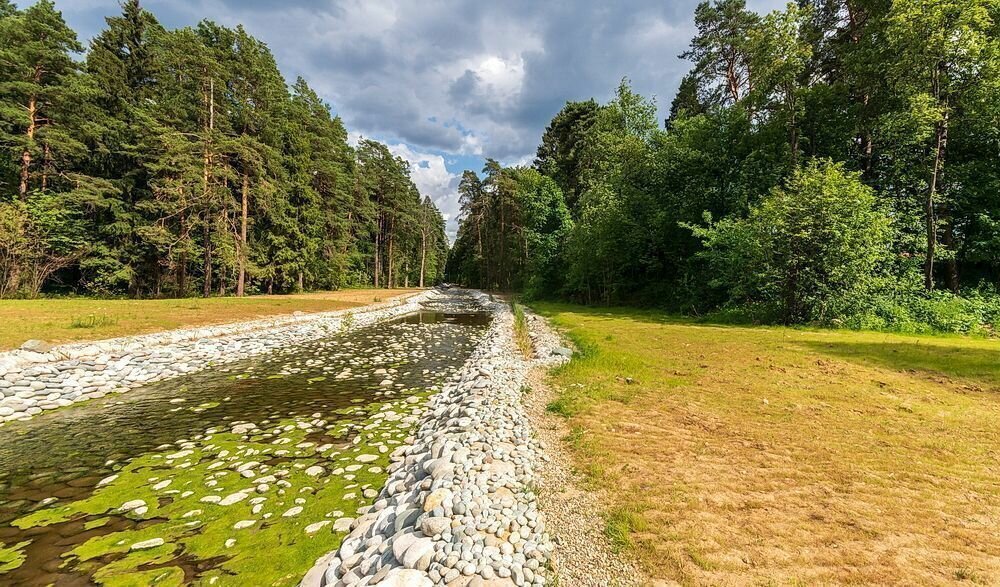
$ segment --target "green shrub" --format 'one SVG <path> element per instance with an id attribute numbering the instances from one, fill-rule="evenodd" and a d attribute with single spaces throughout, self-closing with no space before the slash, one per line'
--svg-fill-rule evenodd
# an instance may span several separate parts
<path id="1" fill-rule="evenodd" d="M 961 296 L 945 291 L 926 292 L 917 286 L 908 291 L 887 293 L 871 297 L 863 307 L 845 315 L 839 320 L 833 321 L 832 325 L 861 330 L 884 330 L 907 333 L 947 333 L 983 336 L 994 336 L 1000 326 L 1000 300 L 991 292 L 972 291 Z"/>
<path id="2" fill-rule="evenodd" d="M 789 323 L 826 322 L 859 312 L 870 297 L 887 283 L 891 234 L 889 217 L 877 207 L 873 190 L 861 181 L 859 174 L 845 170 L 841 164 L 814 160 L 802 169 L 796 171 L 783 187 L 775 189 L 754 206 L 746 218 L 728 218 L 705 227 L 687 225 L 706 247 L 699 256 L 706 260 L 715 277 L 710 284 L 728 291 L 731 305 L 738 307 L 760 306 L 779 309 L 782 321 Z"/>

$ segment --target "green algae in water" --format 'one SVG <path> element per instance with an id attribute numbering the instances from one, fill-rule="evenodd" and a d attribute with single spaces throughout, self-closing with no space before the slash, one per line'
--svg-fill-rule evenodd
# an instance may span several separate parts
<path id="1" fill-rule="evenodd" d="M 109 518 L 99 518 L 89 521 L 84 524 L 84 529 L 89 530 L 105 526 L 109 523 Z"/>
<path id="2" fill-rule="evenodd" d="M 363 429 L 360 439 L 346 448 L 323 448 L 306 439 L 318 431 L 313 419 L 285 419 L 255 431 L 248 441 L 230 432 L 204 435 L 201 441 L 143 455 L 127 464 L 115 479 L 84 500 L 35 512 L 15 521 L 16 526 L 24 528 L 52 525 L 89 515 L 116 514 L 135 520 L 154 521 L 143 528 L 115 532 L 88 540 L 63 556 L 72 563 L 87 565 L 115 554 L 118 559 L 107 565 L 92 565 L 94 582 L 109 587 L 124 585 L 184 585 L 182 569 L 142 569 L 153 564 L 163 565 L 182 555 L 198 560 L 221 560 L 216 569 L 198 579 L 197 584 L 214 577 L 217 585 L 294 585 L 317 558 L 336 548 L 344 534 L 331 531 L 332 522 L 341 517 L 355 517 L 359 508 L 373 501 L 364 497 L 364 489 L 378 490 L 385 482 L 390 449 L 411 427 L 386 420 L 385 413 L 409 414 L 412 407 L 403 400 L 369 405 L 369 418 L 333 424 L 324 432 L 344 435 L 351 425 Z M 138 516 L 134 511 L 119 513 L 123 503 L 141 500 L 148 509 Z M 229 506 L 203 501 L 206 497 L 213 501 L 243 493 L 245 497 Z M 144 550 L 132 550 L 134 544 L 159 538 L 165 544 Z M 244 476 L 239 469 L 251 462 L 256 462 L 254 478 Z M 318 465 L 325 470 L 319 479 L 306 473 L 307 468 Z M 310 535 L 305 527 L 324 521 L 329 523 Z M 355 459 L 361 454 L 371 454 L 376 460 L 362 464 Z M 281 552 L 262 564 L 261 553 Z M 294 516 L 285 515 L 294 508 L 303 508 Z"/>
<path id="3" fill-rule="evenodd" d="M 385 406 L 406 417 L 414 408 L 401 400 L 415 390 L 426 396 L 458 366 L 479 337 L 450 327 L 423 331 L 391 326 L 352 333 L 353 340 L 330 339 L 190 377 L 181 382 L 161 382 L 130 392 L 125 403 L 107 397 L 76 408 L 57 418 L 48 414 L 0 431 L 0 488 L 0 506 L 7 497 L 6 512 L 0 512 L 0 528 L 13 522 L 26 530 L 5 533 L 7 541 L 0 569 L 0 584 L 43 584 L 64 580 L 104 585 L 295 585 L 318 557 L 338 547 L 343 535 L 331 531 L 336 518 L 357 516 L 357 509 L 372 502 L 363 495 L 383 486 L 388 455 L 413 429 L 379 411 Z M 289 488 L 272 482 L 263 493 L 256 493 L 256 479 L 285 468 Z M 403 386 L 382 389 L 371 370 L 406 366 L 392 377 Z M 226 506 L 199 501 L 208 494 L 223 498 L 242 489 L 252 489 L 245 500 Z M 249 480 L 236 470 L 238 462 L 257 461 L 271 467 Z M 229 432 L 234 424 L 250 421 L 262 427 L 246 439 Z M 137 499 L 145 502 L 146 511 L 118 512 L 122 503 Z M 156 538 L 164 541 L 162 546 L 133 551 L 131 545 Z M 361 451 L 378 459 L 347 472 Z M 327 471 L 320 478 L 305 475 L 306 468 L 317 464 Z M 309 431 L 299 427 L 324 416 L 329 423 Z M 304 527 L 317 522 L 331 522 L 310 535 Z M 38 510 L 36 504 L 51 495 L 59 500 Z M 295 517 L 280 516 L 296 505 L 304 509 Z M 120 477 L 96 489 L 95 484 L 113 474 Z M 408 360 L 399 363 L 397 352 L 412 352 Z M 280 379 L 268 382 L 267 375 L 282 371 Z M 255 498 L 268 498 L 254 513 Z M 248 528 L 233 528 L 246 519 Z M 358 444 L 348 442 L 359 433 Z M 177 397 L 182 384 L 185 397 Z"/>
<path id="4" fill-rule="evenodd" d="M 169 567 L 145 571 L 137 571 L 124 575 L 114 575 L 101 581 L 105 587 L 180 587 L 185 585 L 185 574 L 183 570 L 177 567 Z"/>
<path id="5" fill-rule="evenodd" d="M 194 407 L 190 408 L 189 407 L 190 411 L 198 413 L 206 410 L 218 407 L 222 404 L 216 401 L 212 402 L 205 402 Z"/>
<path id="6" fill-rule="evenodd" d="M 24 541 L 10 547 L 4 548 L 0 548 L 0 573 L 6 572 L 18 568 L 25 560 L 23 549 L 30 544 L 30 541 Z"/>

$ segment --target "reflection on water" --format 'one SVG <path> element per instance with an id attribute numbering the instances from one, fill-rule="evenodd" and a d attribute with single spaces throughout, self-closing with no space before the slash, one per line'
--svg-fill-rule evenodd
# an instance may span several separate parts
<path id="1" fill-rule="evenodd" d="M 441 376 L 462 364 L 490 320 L 488 315 L 471 312 L 453 313 L 441 308 L 431 308 L 394 321 L 318 341 L 311 341 L 261 356 L 92 401 L 0 428 L 0 543 L 8 547 L 31 541 L 23 550 L 29 561 L 5 574 L 3 553 L 0 549 L 0 584 L 57 585 L 91 584 L 86 576 L 65 567 L 61 556 L 92 537 L 155 522 L 108 515 L 97 528 L 93 519 L 78 519 L 55 526 L 21 529 L 10 526 L 11 522 L 31 512 L 90 497 L 98 481 L 119 470 L 132 459 L 186 439 L 194 438 L 211 428 L 228 429 L 235 422 L 275 423 L 291 418 L 306 418 L 320 414 L 333 424 L 345 409 L 421 391 L 441 383 Z M 194 561 L 182 565 L 185 585 L 198 576 L 198 565 L 211 565 L 214 561 Z"/>

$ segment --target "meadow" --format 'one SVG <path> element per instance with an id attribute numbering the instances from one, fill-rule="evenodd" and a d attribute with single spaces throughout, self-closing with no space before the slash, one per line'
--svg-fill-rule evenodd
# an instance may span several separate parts
<path id="1" fill-rule="evenodd" d="M 575 360 L 551 374 L 558 396 L 547 409 L 568 419 L 575 464 L 605 499 L 606 532 L 618 547 L 636 556 L 652 579 L 689 584 L 938 584 L 951 582 L 992 583 L 1000 576 L 1000 535 L 995 530 L 1000 514 L 1000 453 L 996 432 L 1000 414 L 1000 343 L 990 338 L 913 336 L 872 332 L 775 327 L 737 327 L 706 324 L 649 311 L 592 308 L 559 304 L 538 304 L 535 309 L 547 316 L 577 344 Z"/>
<path id="2" fill-rule="evenodd" d="M 348 289 L 344 290 L 289 295 L 164 299 L 142 299 L 54 298 L 26 300 L 0 300 L 0 351 L 16 348 L 27 340 L 40 339 L 50 343 L 65 343 L 109 338 L 262 318 L 301 312 L 318 312 L 338 310 L 366 305 L 419 291 L 415 289 Z"/>

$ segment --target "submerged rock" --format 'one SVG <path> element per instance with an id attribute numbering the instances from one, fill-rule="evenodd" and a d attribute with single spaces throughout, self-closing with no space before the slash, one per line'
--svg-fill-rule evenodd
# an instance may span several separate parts
<path id="1" fill-rule="evenodd" d="M 243 492 L 237 492 L 227 496 L 219 501 L 217 505 L 223 506 L 227 506 L 235 504 L 244 500 L 248 497 L 248 494 Z"/>
<path id="2" fill-rule="evenodd" d="M 306 526 L 304 530 L 307 534 L 313 534 L 319 531 L 323 528 L 331 523 L 329 520 L 324 520 Z"/>
<path id="3" fill-rule="evenodd" d="M 128 501 L 122 504 L 118 509 L 119 512 L 126 513 L 146 506 L 146 502 L 143 500 L 138 500 L 134 500 Z"/>
<path id="4" fill-rule="evenodd" d="M 154 538 L 148 540 L 137 542 L 130 546 L 130 550 L 133 551 L 149 549 L 158 547 L 164 545 L 165 543 L 164 539 L 160 538 Z"/>

